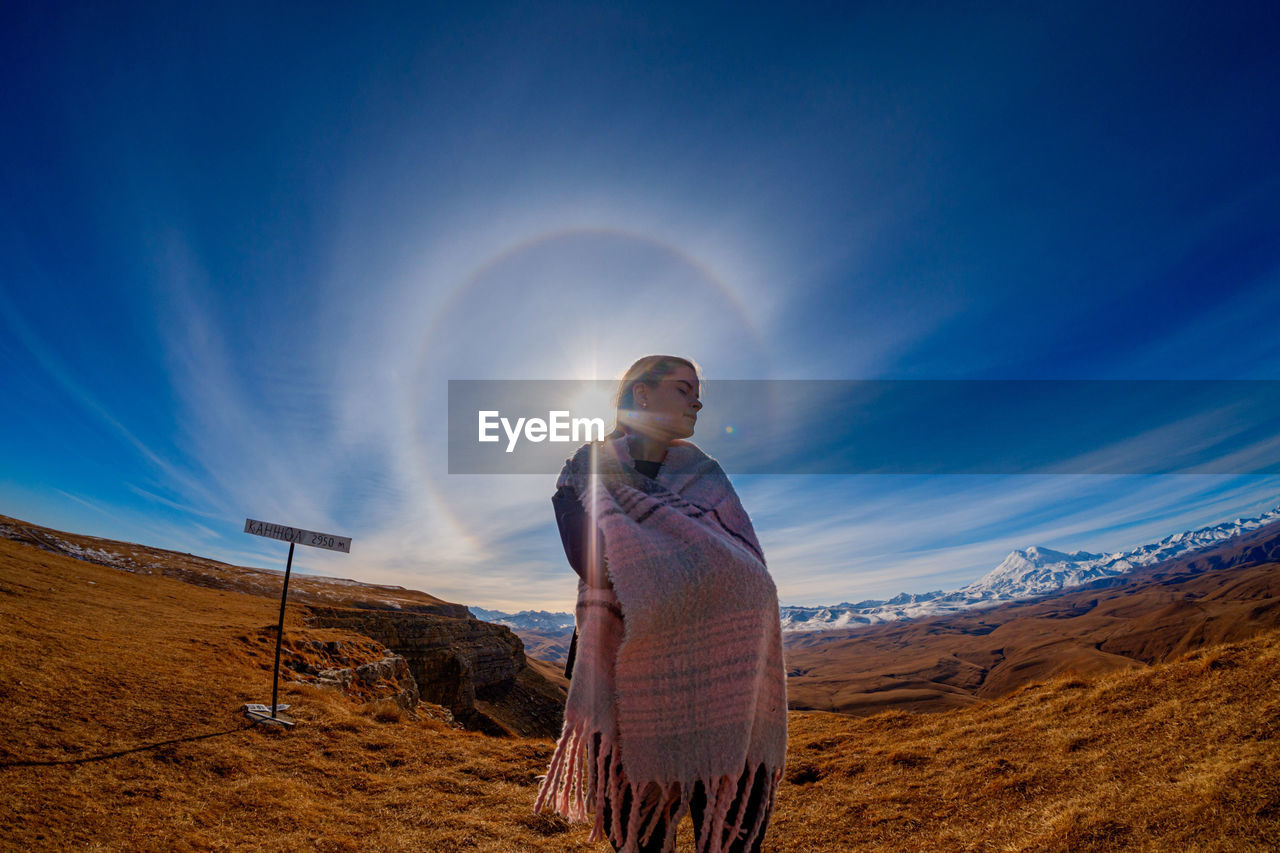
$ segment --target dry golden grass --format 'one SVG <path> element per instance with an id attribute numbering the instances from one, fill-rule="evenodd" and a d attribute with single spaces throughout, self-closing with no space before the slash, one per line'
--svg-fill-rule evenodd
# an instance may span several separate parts
<path id="1" fill-rule="evenodd" d="M 787 775 L 794 787 L 782 791 L 776 823 L 778 850 L 1151 851 L 1274 850 L 1280 831 L 1280 633 L 1271 631 L 1247 641 L 1195 651 L 1176 662 L 1089 679 L 1067 676 L 1027 687 L 990 704 L 937 714 L 893 712 L 855 720 L 833 714 L 793 712 Z"/>
<path id="2" fill-rule="evenodd" d="M 275 605 L 266 599 L 114 570 L 0 540 L 0 711 L 0 848 L 48 850 L 609 851 L 609 845 L 586 842 L 587 829 L 529 813 L 537 783 L 552 749 L 551 741 L 488 738 L 405 713 L 386 700 L 362 704 L 328 689 L 282 683 L 281 693 L 300 725 L 291 731 L 249 726 L 239 711 L 244 701 L 269 702 L 271 646 L 260 629 L 275 622 Z M 1064 677 L 976 707 L 929 715 L 891 712 L 863 719 L 818 713 L 792 713 L 787 775 L 764 849 L 774 851 L 938 850 L 942 851 L 1265 850 L 1280 836 L 1280 634 L 1269 632 L 1247 641 L 1205 649 L 1160 666 L 1096 678 Z M 338 631 L 308 632 L 293 620 L 285 637 L 360 639 Z"/>

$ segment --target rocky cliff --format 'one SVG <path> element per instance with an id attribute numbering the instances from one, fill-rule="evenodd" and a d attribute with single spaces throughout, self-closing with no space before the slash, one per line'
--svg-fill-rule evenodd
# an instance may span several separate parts
<path id="1" fill-rule="evenodd" d="M 470 728 L 493 734 L 532 737 L 558 737 L 563 719 L 564 691 L 527 664 L 522 641 L 509 628 L 469 618 L 422 613 L 410 613 L 310 605 L 306 619 L 308 625 L 343 629 L 367 635 L 406 660 L 423 699 L 449 708 L 457 720 Z"/>

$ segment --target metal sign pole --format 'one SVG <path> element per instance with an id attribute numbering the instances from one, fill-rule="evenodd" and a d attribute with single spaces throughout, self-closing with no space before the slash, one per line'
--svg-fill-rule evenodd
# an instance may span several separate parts
<path id="1" fill-rule="evenodd" d="M 299 543 L 328 550 L 350 553 L 351 539 L 346 537 L 306 530 L 289 526 L 246 519 L 244 532 L 290 543 L 283 584 L 278 624 L 273 679 L 271 708 L 254 703 L 246 703 L 243 710 L 252 721 L 292 727 L 296 724 L 293 718 L 277 713 L 291 706 L 278 704 L 278 685 L 283 636 L 283 628 L 290 574 L 295 545 Z"/>
<path id="2" fill-rule="evenodd" d="M 275 656 L 271 710 L 271 716 L 274 720 L 277 715 L 278 683 L 284 620 L 288 588 L 292 559 L 294 553 L 295 543 L 290 541 L 289 550 L 283 586 L 277 632 L 277 640 Z"/>

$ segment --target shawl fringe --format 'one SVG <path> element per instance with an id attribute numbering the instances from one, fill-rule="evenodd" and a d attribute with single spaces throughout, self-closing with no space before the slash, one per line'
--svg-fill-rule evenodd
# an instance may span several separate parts
<path id="1" fill-rule="evenodd" d="M 663 849 L 674 849 L 678 825 L 691 810 L 692 788 L 683 790 L 677 780 L 664 788 L 654 781 L 646 784 L 643 791 L 625 776 L 616 744 L 608 732 L 590 731 L 585 720 L 567 721 L 533 806 L 533 813 L 558 812 L 571 822 L 593 822 L 588 841 L 609 840 L 622 853 L 637 853 L 640 847 L 650 843 L 658 826 L 665 827 Z M 771 773 L 760 763 L 736 776 L 729 775 L 700 780 L 706 796 L 696 853 L 726 853 L 736 841 L 742 850 L 750 850 L 765 818 L 772 810 L 783 773 L 781 767 Z M 762 774 L 765 778 L 751 825 L 744 825 L 748 803 L 752 801 L 753 790 Z M 621 805 L 625 799 L 631 804 L 624 827 Z M 604 805 L 607 801 L 611 820 L 606 827 Z M 592 749 L 597 738 L 601 748 Z"/>

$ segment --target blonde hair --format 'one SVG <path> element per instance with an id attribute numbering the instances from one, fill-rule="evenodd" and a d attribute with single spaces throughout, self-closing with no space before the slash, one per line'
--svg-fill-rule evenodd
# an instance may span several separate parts
<path id="1" fill-rule="evenodd" d="M 667 355 L 650 355 L 639 359 L 631 365 L 623 375 L 614 398 L 615 408 L 615 427 L 607 438 L 616 438 L 625 433 L 623 411 L 635 408 L 634 395 L 634 387 L 636 383 L 642 383 L 650 387 L 656 387 L 661 380 L 681 366 L 690 367 L 701 384 L 703 380 L 701 367 L 693 361 L 682 357 Z"/>

